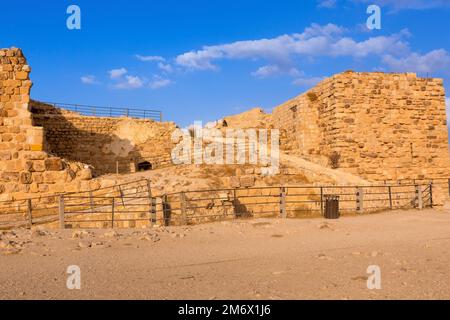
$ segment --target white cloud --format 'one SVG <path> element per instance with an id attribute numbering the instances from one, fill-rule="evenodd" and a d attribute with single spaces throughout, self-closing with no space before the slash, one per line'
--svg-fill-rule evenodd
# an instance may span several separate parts
<path id="1" fill-rule="evenodd" d="M 319 0 L 318 3 L 318 7 L 321 8 L 332 8 L 336 7 L 337 1 L 338 0 Z"/>
<path id="2" fill-rule="evenodd" d="M 82 83 L 92 85 L 100 84 L 99 80 L 98 82 L 95 76 L 91 75 L 85 75 L 87 76 L 83 76 L 80 78 Z"/>
<path id="3" fill-rule="evenodd" d="M 119 68 L 121 69 L 115 69 L 108 71 L 109 74 L 111 79 L 116 79 L 120 78 L 126 74 L 128 73 L 127 69 L 123 68 Z"/>
<path id="4" fill-rule="evenodd" d="M 396 11 L 406 9 L 413 9 L 417 10 L 438 8 L 443 7 L 450 7 L 450 4 L 448 0 L 379 0 L 374 3 L 382 6 L 389 7 Z M 375 2 L 372 0 L 352 0 L 355 2 L 372 4 Z"/>
<path id="5" fill-rule="evenodd" d="M 171 80 L 163 78 L 159 76 L 154 76 L 153 80 L 149 83 L 149 87 L 152 89 L 159 89 L 167 86 L 171 84 L 172 82 Z"/>
<path id="6" fill-rule="evenodd" d="M 450 97 L 446 97 L 446 101 L 445 99 L 446 103 L 447 111 L 447 115 L 450 119 Z"/>
<path id="7" fill-rule="evenodd" d="M 437 49 L 429 52 L 423 55 L 416 53 L 411 53 L 404 57 L 394 57 L 391 55 L 387 55 L 383 57 L 383 62 L 390 67 L 393 71 L 407 72 L 405 71 L 421 73 L 422 75 L 426 73 L 433 74 L 431 73 L 440 72 L 450 74 L 450 55 L 446 50 L 442 49 Z"/>
<path id="8" fill-rule="evenodd" d="M 140 61 L 145 62 L 155 61 L 160 62 L 164 62 L 165 60 L 166 59 L 160 56 L 143 56 L 138 54 L 134 56 Z"/>
<path id="9" fill-rule="evenodd" d="M 143 79 L 137 76 L 127 75 L 123 80 L 115 85 L 116 88 L 121 89 L 136 89 L 144 87 L 146 81 Z"/>
<path id="10" fill-rule="evenodd" d="M 260 78 L 265 78 L 276 75 L 286 74 L 296 77 L 294 76 L 298 76 L 302 73 L 301 72 L 295 68 L 290 68 L 284 69 L 281 67 L 277 65 L 268 65 L 261 67 L 257 70 L 251 74 L 254 76 Z"/>
<path id="11" fill-rule="evenodd" d="M 405 29 L 399 33 L 388 36 L 380 36 L 372 37 L 362 41 L 357 41 L 349 37 L 342 36 L 347 30 L 342 27 L 332 24 L 328 24 L 324 26 L 313 24 L 300 34 L 282 35 L 277 38 L 242 41 L 212 46 L 205 46 L 200 50 L 183 53 L 176 58 L 176 63 L 184 68 L 194 70 L 217 70 L 216 61 L 225 59 L 234 60 L 239 59 L 264 60 L 270 63 L 262 67 L 253 75 L 262 76 L 280 73 L 280 70 L 287 73 L 294 68 L 296 58 L 303 57 L 309 58 L 318 57 L 330 57 L 347 56 L 357 58 L 362 58 L 371 55 L 379 56 L 389 54 L 396 56 L 409 52 L 408 43 L 403 39 L 409 36 L 409 32 Z"/>
<path id="12" fill-rule="evenodd" d="M 299 86 L 307 88 L 313 87 L 314 86 L 326 78 L 327 77 L 312 77 L 308 78 L 299 78 L 293 81 L 293 84 Z"/>
<path id="13" fill-rule="evenodd" d="M 158 64 L 158 68 L 167 73 L 172 73 L 173 71 L 173 69 L 172 65 L 163 63 L 164 62 L 159 62 Z"/>

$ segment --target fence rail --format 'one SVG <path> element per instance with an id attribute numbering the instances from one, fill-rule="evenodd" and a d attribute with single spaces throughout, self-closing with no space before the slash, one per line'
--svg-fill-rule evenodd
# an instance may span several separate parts
<path id="1" fill-rule="evenodd" d="M 79 113 L 83 115 L 89 116 L 106 117 L 126 117 L 135 118 L 150 119 L 162 122 L 163 118 L 162 116 L 162 112 L 158 110 L 151 110 L 135 108 L 126 108 L 94 106 L 75 104 L 60 103 L 50 102 L 42 102 L 42 103 L 54 106 L 56 108 L 64 109 L 70 111 Z"/>
<path id="2" fill-rule="evenodd" d="M 319 217 L 324 215 L 326 199 L 329 196 L 339 197 L 339 207 L 342 214 L 353 214 L 374 213 L 388 210 L 433 207 L 433 184 L 414 185 L 346 186 L 279 186 L 247 188 L 199 190 L 166 194 L 156 196 L 152 193 L 150 180 L 140 180 L 87 192 L 63 194 L 44 198 L 29 199 L 12 203 L 8 205 L 0 204 L 0 228 L 23 227 L 30 227 L 34 225 L 53 223 L 62 228 L 97 228 L 136 227 L 152 225 L 159 223 L 165 225 L 187 225 L 227 219 L 254 217 L 275 217 L 288 218 Z"/>

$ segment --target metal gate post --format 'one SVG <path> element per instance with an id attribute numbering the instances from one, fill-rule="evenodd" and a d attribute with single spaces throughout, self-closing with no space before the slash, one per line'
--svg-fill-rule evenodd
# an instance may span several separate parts
<path id="1" fill-rule="evenodd" d="M 356 208 L 358 213 L 362 213 L 364 209 L 364 192 L 363 188 L 359 187 L 357 188 L 356 197 Z"/>
<path id="2" fill-rule="evenodd" d="M 392 191 L 392 187 L 390 185 L 388 188 L 389 198 L 390 211 L 391 209 L 392 211 L 393 207 Z"/>
<path id="3" fill-rule="evenodd" d="M 320 187 L 320 205 L 321 215 L 324 216 L 324 196 L 323 187 Z"/>
<path id="4" fill-rule="evenodd" d="M 184 192 L 181 192 L 180 195 L 180 206 L 182 219 L 182 223 L 183 225 L 187 225 L 186 207 L 186 196 Z"/>
<path id="5" fill-rule="evenodd" d="M 433 182 L 431 182 L 429 187 L 430 189 L 430 202 L 431 208 L 434 208 L 433 195 Z"/>
<path id="6" fill-rule="evenodd" d="M 162 200 L 163 214 L 164 224 L 165 226 L 169 226 L 170 225 L 170 221 L 169 212 L 170 212 L 169 208 L 168 197 L 166 193 L 164 196 L 163 194 Z"/>
<path id="7" fill-rule="evenodd" d="M 448 179 L 448 183 L 449 197 L 450 195 L 450 179 Z"/>
<path id="8" fill-rule="evenodd" d="M 157 221 L 157 216 L 156 218 L 157 212 L 157 199 L 152 196 L 151 185 L 151 181 L 150 179 L 146 179 L 147 189 L 149 201 L 149 205 L 150 225 L 153 226 L 155 225 Z"/>
<path id="9" fill-rule="evenodd" d="M 115 212 L 115 198 L 112 198 L 111 211 L 111 226 L 113 230 L 114 228 Z"/>
<path id="10" fill-rule="evenodd" d="M 94 211 L 94 206 L 93 195 L 92 191 L 89 191 L 89 196 L 90 204 L 91 212 L 93 215 Z"/>
<path id="11" fill-rule="evenodd" d="M 156 224 L 157 220 L 156 213 L 157 215 L 157 207 L 156 209 L 157 203 L 156 198 L 152 198 L 154 197 L 150 198 L 150 220 L 151 226 L 154 226 Z"/>
<path id="12" fill-rule="evenodd" d="M 27 201 L 27 207 L 28 223 L 28 228 L 31 229 L 32 227 L 32 201 L 33 200 L 29 199 Z"/>
<path id="13" fill-rule="evenodd" d="M 415 187 L 415 194 L 416 192 L 415 200 L 416 208 L 418 208 L 420 210 L 424 209 L 423 208 L 423 199 L 422 186 L 418 185 L 416 186 Z"/>
<path id="14" fill-rule="evenodd" d="M 286 189 L 285 187 L 281 187 L 280 190 L 280 214 L 281 218 L 285 219 L 287 218 L 286 205 Z"/>
<path id="15" fill-rule="evenodd" d="M 124 194 L 120 185 L 118 186 L 119 192 L 119 193 L 121 200 L 123 208 L 125 208 Z"/>
<path id="16" fill-rule="evenodd" d="M 65 229 L 65 208 L 64 199 L 64 195 L 60 195 L 59 200 L 59 221 L 60 227 L 61 229 Z"/>
<path id="17" fill-rule="evenodd" d="M 237 188 L 233 189 L 233 210 L 234 216 L 236 219 L 238 214 L 237 209 L 237 193 L 236 189 Z"/>

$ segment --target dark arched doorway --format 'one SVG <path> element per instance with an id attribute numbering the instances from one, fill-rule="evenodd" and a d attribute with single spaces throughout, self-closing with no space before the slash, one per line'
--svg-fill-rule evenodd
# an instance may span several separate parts
<path id="1" fill-rule="evenodd" d="M 152 164 L 150 162 L 146 161 L 138 163 L 138 171 L 148 171 L 153 169 Z"/>

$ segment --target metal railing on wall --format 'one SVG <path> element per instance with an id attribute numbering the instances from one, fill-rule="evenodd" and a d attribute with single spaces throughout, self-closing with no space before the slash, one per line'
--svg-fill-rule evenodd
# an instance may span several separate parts
<path id="1" fill-rule="evenodd" d="M 174 193 L 155 196 L 152 192 L 150 180 L 144 179 L 127 183 L 81 193 L 71 193 L 12 202 L 7 205 L 0 204 L 0 228 L 29 227 L 41 224 L 55 223 L 61 228 L 98 228 L 134 227 L 140 223 L 151 225 L 158 223 L 165 225 L 186 225 L 228 219 L 257 217 L 273 217 L 290 218 L 319 217 L 324 215 L 326 197 L 338 197 L 340 210 L 343 215 L 374 213 L 390 210 L 433 207 L 433 184 L 420 185 L 342 186 L 281 186 L 246 188 L 200 190 Z"/>
<path id="2" fill-rule="evenodd" d="M 82 114 L 87 116 L 108 117 L 125 117 L 147 119 L 151 119 L 157 121 L 162 122 L 163 118 L 162 111 L 156 110 L 151 110 L 135 108 L 126 108 L 94 106 L 75 104 L 60 103 L 50 102 L 42 102 L 42 103 L 54 106 L 56 108 L 64 109 L 70 111 Z"/>

